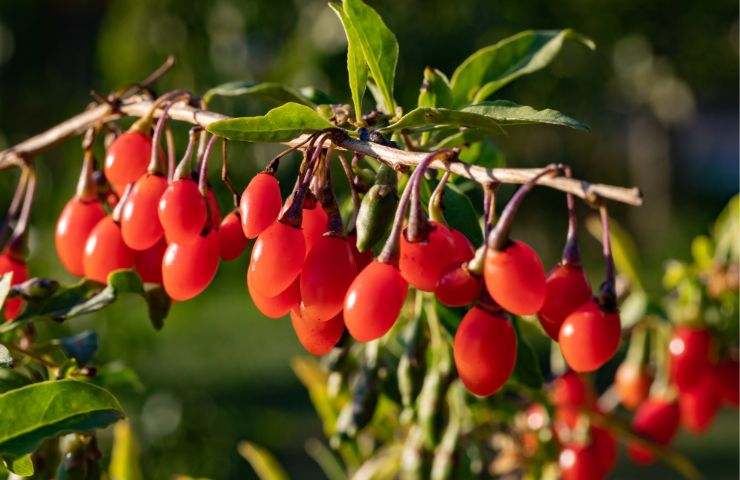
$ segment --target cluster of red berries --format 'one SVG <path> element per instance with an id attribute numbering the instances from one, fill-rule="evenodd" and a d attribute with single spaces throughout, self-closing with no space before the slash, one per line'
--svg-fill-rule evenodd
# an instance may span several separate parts
<path id="1" fill-rule="evenodd" d="M 8 273 L 12 273 L 11 285 L 16 285 L 25 282 L 29 276 L 28 269 L 24 258 L 21 252 L 11 247 L 6 247 L 0 254 L 0 276 Z M 3 311 L 6 321 L 11 321 L 17 317 L 22 308 L 22 299 L 19 297 L 13 297 L 6 300 L 3 306 Z"/>

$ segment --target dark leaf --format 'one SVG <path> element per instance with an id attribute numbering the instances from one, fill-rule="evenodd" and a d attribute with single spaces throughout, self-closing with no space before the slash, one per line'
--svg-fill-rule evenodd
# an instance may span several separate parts
<path id="1" fill-rule="evenodd" d="M 207 103 L 215 96 L 225 96 L 229 97 L 247 95 L 253 95 L 262 97 L 279 104 L 293 102 L 305 105 L 314 109 L 315 104 L 293 88 L 278 83 L 268 82 L 263 83 L 243 82 L 229 82 L 208 90 L 203 96 L 203 101 Z"/>
<path id="2" fill-rule="evenodd" d="M 523 334 L 519 324 L 520 320 L 517 316 L 512 316 L 512 322 L 517 335 L 517 355 L 516 364 L 511 379 L 534 389 L 540 389 L 544 382 L 544 378 L 540 368 L 537 356 L 533 349 Z"/>

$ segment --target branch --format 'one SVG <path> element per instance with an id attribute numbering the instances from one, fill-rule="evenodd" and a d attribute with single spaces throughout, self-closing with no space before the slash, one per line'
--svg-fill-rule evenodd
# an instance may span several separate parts
<path id="1" fill-rule="evenodd" d="M 122 102 L 116 113 L 107 105 L 100 105 L 81 113 L 42 133 L 28 139 L 0 153 L 0 169 L 4 169 L 16 164 L 24 158 L 33 157 L 68 138 L 82 133 L 89 127 L 99 122 L 113 120 L 123 115 L 138 117 L 144 116 L 151 107 L 151 101 L 142 97 L 132 97 Z M 636 206 L 642 205 L 642 195 L 638 188 L 628 188 L 592 183 L 562 176 L 551 177 L 545 176 L 538 179 L 537 184 L 550 187 L 579 197 L 592 204 L 597 204 L 602 198 Z M 490 169 L 458 162 L 447 163 L 436 159 L 430 164 L 430 168 L 449 171 L 482 184 L 493 183 L 524 184 L 541 172 L 539 168 L 498 168 Z M 375 143 L 348 138 L 336 141 L 338 147 L 379 159 L 393 166 L 415 166 L 423 160 L 427 153 L 407 151 L 385 146 Z M 199 125 L 205 127 L 209 124 L 229 117 L 218 113 L 195 108 L 181 102 L 175 105 L 168 112 L 172 119 Z M 288 142 L 292 146 L 297 145 L 307 140 L 305 135 Z"/>

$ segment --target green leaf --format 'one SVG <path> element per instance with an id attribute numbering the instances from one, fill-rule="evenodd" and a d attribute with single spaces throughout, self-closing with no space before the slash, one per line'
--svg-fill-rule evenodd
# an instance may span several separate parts
<path id="1" fill-rule="evenodd" d="M 462 233 L 477 247 L 481 245 L 483 241 L 483 237 L 479 221 L 479 217 L 469 198 L 455 185 L 448 182 L 445 186 L 443 198 L 443 206 L 445 215 L 445 219 L 450 226 L 458 230 Z"/>
<path id="2" fill-rule="evenodd" d="M 288 102 L 293 102 L 305 105 L 314 109 L 315 104 L 309 100 L 295 89 L 278 83 L 270 82 L 258 83 L 250 82 L 229 82 L 209 89 L 202 98 L 207 105 L 214 96 L 224 96 L 229 97 L 247 95 L 253 95 L 263 97 L 276 103 L 281 104 Z"/>
<path id="3" fill-rule="evenodd" d="M 132 390 L 137 393 L 142 393 L 144 390 L 144 386 L 135 370 L 119 361 L 114 361 L 99 367 L 96 375 L 89 381 L 107 390 L 112 390 L 117 392 L 125 390 Z"/>
<path id="4" fill-rule="evenodd" d="M 467 148 L 463 149 L 458 158 L 465 163 L 479 166 L 487 168 L 501 168 L 506 166 L 506 161 L 503 152 L 489 139 L 487 138 L 482 141 L 474 143 Z"/>
<path id="5" fill-rule="evenodd" d="M 555 110 L 550 109 L 536 110 L 531 107 L 518 105 L 512 102 L 501 100 L 491 102 L 484 102 L 466 107 L 460 110 L 424 107 L 415 109 L 409 112 L 396 122 L 380 130 L 383 131 L 392 131 L 401 129 L 449 127 L 464 127 L 481 130 L 485 133 L 490 134 L 503 125 L 541 124 L 549 124 L 569 127 L 584 130 L 589 130 L 587 126 Z"/>
<path id="6" fill-rule="evenodd" d="M 138 443 L 133 433 L 129 422 L 125 421 L 120 421 L 115 424 L 113 432 L 113 442 L 109 470 L 109 474 L 110 480 L 140 480 L 143 478 L 139 461 L 140 451 Z"/>
<path id="7" fill-rule="evenodd" d="M 328 376 L 314 359 L 306 357 L 294 357 L 291 362 L 291 366 L 295 374 L 308 391 L 310 398 L 317 413 L 322 422 L 325 435 L 329 438 L 334 432 L 336 427 L 338 412 L 338 408 L 334 405 L 327 389 Z"/>
<path id="8" fill-rule="evenodd" d="M 517 355 L 516 364 L 511 379 L 534 389 L 540 389 L 544 382 L 544 378 L 540 368 L 536 354 L 524 335 L 520 325 L 521 320 L 517 316 L 512 316 L 512 323 L 517 335 Z"/>
<path id="9" fill-rule="evenodd" d="M 418 99 L 418 107 L 452 107 L 452 93 L 449 81 L 445 74 L 439 70 L 426 67 L 423 76 L 423 80 Z"/>
<path id="10" fill-rule="evenodd" d="M 261 480 L 286 480 L 289 478 L 287 474 L 274 457 L 266 450 L 250 442 L 245 441 L 238 444 L 238 451 L 250 464 Z"/>
<path id="11" fill-rule="evenodd" d="M 262 116 L 243 117 L 221 120 L 208 125 L 207 130 L 216 135 L 232 140 L 255 142 L 284 142 L 295 138 L 304 133 L 312 133 L 331 128 L 332 124 L 312 109 L 304 105 L 291 102 L 271 110 Z"/>
<path id="12" fill-rule="evenodd" d="M 343 7 L 346 23 L 345 28 L 354 32 L 352 34 L 358 42 L 366 63 L 374 81 L 383 95 L 386 112 L 392 115 L 395 111 L 395 101 L 393 95 L 393 87 L 395 76 L 395 71 L 398 59 L 399 48 L 395 35 L 390 31 L 376 11 L 361 0 L 343 0 Z"/>
<path id="13" fill-rule="evenodd" d="M 0 278 L 0 309 L 4 305 L 11 288 L 11 284 L 13 272 L 5 272 Z"/>
<path id="14" fill-rule="evenodd" d="M 150 320 L 154 329 L 158 331 L 162 329 L 164 325 L 164 320 L 167 316 L 171 307 L 172 301 L 171 299 L 162 286 L 157 286 L 147 290 L 144 295 L 147 305 Z"/>
<path id="15" fill-rule="evenodd" d="M 122 409 L 117 400 L 107 391 L 89 383 L 72 380 L 63 380 L 35 383 L 0 395 L 0 409 L 4 420 L 0 424 L 0 456 L 18 457 L 31 452 L 46 438 L 66 433 L 91 430 L 105 427 L 124 416 Z"/>
<path id="16" fill-rule="evenodd" d="M 0 394 L 22 387 L 31 383 L 31 379 L 14 370 L 10 369 L 0 368 Z"/>
<path id="17" fill-rule="evenodd" d="M 8 471 L 22 477 L 31 477 L 34 473 L 34 464 L 30 453 L 19 457 L 4 459 L 4 463 Z"/>
<path id="18" fill-rule="evenodd" d="M 329 3 L 329 7 L 335 12 L 343 26 L 347 40 L 347 62 L 348 78 L 356 119 L 362 118 L 362 100 L 366 89 L 369 72 L 356 30 L 352 27 L 351 23 L 344 12 L 341 5 L 333 3 Z"/>
<path id="19" fill-rule="evenodd" d="M 334 104 L 339 102 L 336 101 L 323 91 L 312 86 L 306 86 L 299 89 L 300 94 L 314 104 L 319 105 Z"/>
<path id="20" fill-rule="evenodd" d="M 636 247 L 633 240 L 627 231 L 620 227 L 617 222 L 610 218 L 609 220 L 611 245 L 613 258 L 617 272 L 627 278 L 633 291 L 638 290 L 644 292 L 645 290 L 640 277 L 641 267 Z M 586 219 L 586 228 L 594 237 L 600 240 L 602 236 L 600 220 L 598 216 L 592 216 Z"/>
<path id="21" fill-rule="evenodd" d="M 465 60 L 455 71 L 451 80 L 451 86 L 455 106 L 483 100 L 493 93 L 518 77 L 538 71 L 548 65 L 557 55 L 566 39 L 572 39 L 581 43 L 591 49 L 595 48 L 593 41 L 569 29 L 557 31 L 525 31 L 477 51 Z"/>

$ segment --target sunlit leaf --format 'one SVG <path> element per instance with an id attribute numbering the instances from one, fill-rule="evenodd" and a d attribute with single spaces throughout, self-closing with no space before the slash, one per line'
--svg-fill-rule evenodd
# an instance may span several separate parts
<path id="1" fill-rule="evenodd" d="M 489 139 L 487 138 L 479 142 L 475 142 L 467 148 L 463 149 L 458 158 L 467 164 L 476 165 L 487 168 L 502 168 L 506 166 L 506 161 L 503 152 Z"/>
<path id="2" fill-rule="evenodd" d="M 31 477 L 34 473 L 34 464 L 30 453 L 16 458 L 10 458 L 4 459 L 5 467 L 11 472 L 21 477 Z"/>
<path id="3" fill-rule="evenodd" d="M 618 225 L 617 222 L 610 218 L 609 222 L 610 228 L 610 235 L 612 254 L 617 272 L 627 278 L 633 290 L 638 290 L 645 291 L 640 277 L 641 267 L 639 258 L 636 247 L 629 233 Z M 602 236 L 600 219 L 596 216 L 592 216 L 586 219 L 587 230 L 596 238 L 600 240 Z"/>
<path id="4" fill-rule="evenodd" d="M 455 71 L 451 79 L 451 86 L 455 105 L 462 105 L 483 100 L 502 87 L 521 76 L 532 73 L 547 66 L 557 55 L 566 39 L 572 39 L 581 43 L 592 49 L 596 47 L 591 40 L 569 29 L 548 31 L 525 31 L 477 51 L 465 60 Z"/>
<path id="5" fill-rule="evenodd" d="M 105 427 L 124 416 L 122 409 L 117 400 L 107 391 L 90 383 L 71 380 L 60 380 L 35 383 L 0 395 L 0 410 L 4 419 L 0 424 L 0 456 L 18 457 L 33 451 L 44 439 L 66 433 L 91 430 Z"/>
<path id="6" fill-rule="evenodd" d="M 356 118 L 362 117 L 362 100 L 366 89 L 369 72 L 368 68 L 357 33 L 347 17 L 341 5 L 333 3 L 329 3 L 329 7 L 335 12 L 343 26 L 347 40 L 347 63 L 348 77 Z"/>
<path id="7" fill-rule="evenodd" d="M 134 435 L 129 422 L 123 420 L 116 423 L 113 430 L 113 444 L 111 452 L 110 466 L 108 471 L 110 480 L 140 480 L 143 478 L 139 461 L 140 451 L 138 443 Z"/>
<path id="8" fill-rule="evenodd" d="M 218 121 L 208 125 L 207 130 L 212 133 L 231 140 L 258 142 L 285 142 L 305 133 L 312 133 L 333 127 L 330 123 L 313 109 L 301 104 L 290 102 L 271 110 L 264 115 L 260 116 L 232 118 Z"/>
<path id="9" fill-rule="evenodd" d="M 295 89 L 278 83 L 270 82 L 259 83 L 249 82 L 238 82 L 229 82 L 209 89 L 203 96 L 203 100 L 207 105 L 214 96 L 221 96 L 230 97 L 248 95 L 260 96 L 276 103 L 281 104 L 289 102 L 293 102 L 305 105 L 314 109 L 315 104 L 309 100 Z"/>
<path id="10" fill-rule="evenodd" d="M 417 103 L 417 107 L 452 107 L 452 94 L 449 81 L 445 74 L 439 70 L 428 67 L 424 71 L 422 84 Z"/>
<path id="11" fill-rule="evenodd" d="M 250 442 L 243 441 L 238 446 L 238 451 L 250 464 L 258 476 L 262 480 L 286 480 L 289 478 L 287 474 L 274 457 L 266 450 Z"/>

